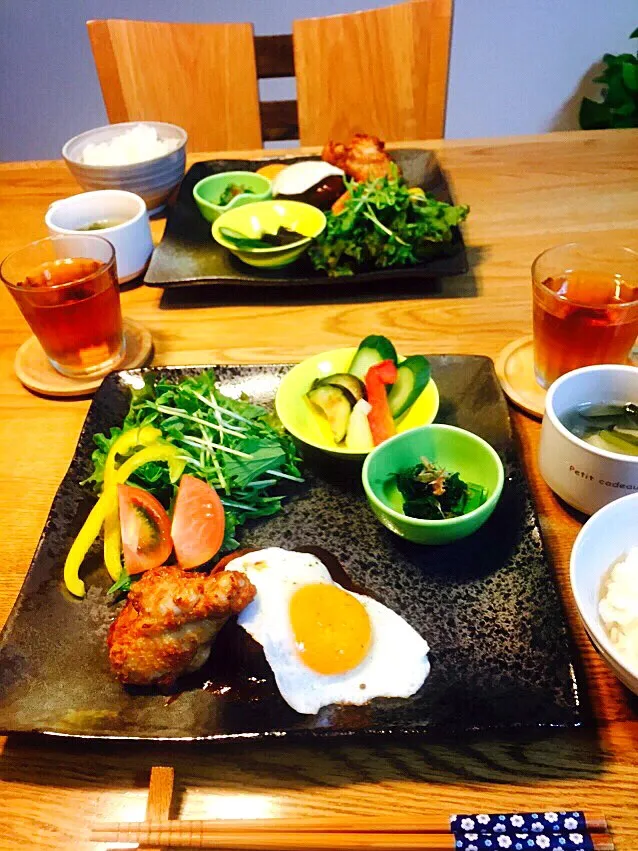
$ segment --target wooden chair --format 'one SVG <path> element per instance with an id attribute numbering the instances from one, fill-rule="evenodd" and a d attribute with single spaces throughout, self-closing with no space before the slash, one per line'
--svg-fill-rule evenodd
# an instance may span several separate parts
<path id="1" fill-rule="evenodd" d="M 295 75 L 292 34 L 266 36 L 256 36 L 254 40 L 255 48 L 257 75 L 258 79 L 275 78 L 293 78 Z M 299 138 L 299 132 L 296 100 L 283 100 L 281 101 L 260 101 L 260 112 L 263 141 L 272 141 L 295 140 Z"/>
<path id="2" fill-rule="evenodd" d="M 93 20 L 86 23 L 109 121 L 162 120 L 182 126 L 189 134 L 190 151 L 260 148 L 262 141 L 255 50 L 252 25 L 247 23 L 211 24 L 168 23 L 124 20 Z"/>
<path id="3" fill-rule="evenodd" d="M 377 135 L 388 141 L 443 137 L 444 128 L 452 12 L 452 0 L 413 0 L 389 7 L 341 15 L 295 21 L 293 25 L 294 62 L 296 72 L 300 138 L 302 145 L 321 145 L 330 139 L 346 140 L 353 132 L 361 131 Z"/>

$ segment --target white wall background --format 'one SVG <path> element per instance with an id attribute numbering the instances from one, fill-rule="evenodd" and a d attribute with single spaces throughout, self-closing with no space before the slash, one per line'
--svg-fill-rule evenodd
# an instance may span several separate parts
<path id="1" fill-rule="evenodd" d="M 448 138 L 508 135 L 576 128 L 579 100 L 600 90 L 589 82 L 593 68 L 605 52 L 636 51 L 638 44 L 627 37 L 638 24 L 638 0 L 456 0 L 452 44 L 446 134 Z M 144 19 L 192 21 L 252 21 L 258 34 L 290 32 L 292 19 L 387 5 L 391 0 L 152 0 L 0 0 L 0 160 L 57 158 L 64 140 L 79 132 L 107 122 L 84 23 L 91 18 L 122 17 Z M 291 82 L 276 81 L 267 85 L 266 95 L 272 98 L 290 96 Z"/>

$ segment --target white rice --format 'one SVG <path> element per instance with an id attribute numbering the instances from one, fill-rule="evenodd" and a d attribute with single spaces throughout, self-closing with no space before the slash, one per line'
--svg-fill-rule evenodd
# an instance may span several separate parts
<path id="1" fill-rule="evenodd" d="M 626 663 L 638 669 L 638 546 L 629 550 L 624 559 L 613 565 L 603 586 L 599 607 L 599 614 L 611 640 Z"/>
<path id="2" fill-rule="evenodd" d="M 105 142 L 87 144 L 83 150 L 81 158 L 83 163 L 88 165 L 111 166 L 132 164 L 156 158 L 172 152 L 180 145 L 180 139 L 160 139 L 155 128 L 147 125 L 139 124 Z"/>

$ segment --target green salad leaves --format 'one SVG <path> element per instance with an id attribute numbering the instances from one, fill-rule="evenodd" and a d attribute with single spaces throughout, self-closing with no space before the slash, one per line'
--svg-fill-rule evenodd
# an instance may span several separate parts
<path id="1" fill-rule="evenodd" d="M 133 390 L 130 408 L 121 428 L 112 428 L 109 435 L 97 434 L 94 438 L 97 447 L 92 456 L 94 471 L 86 481 L 92 483 L 97 491 L 101 491 L 106 458 L 110 447 L 120 434 L 128 428 L 151 424 L 161 430 L 163 438 L 179 448 L 186 459 L 185 471 L 211 484 L 217 491 L 225 508 L 226 530 L 222 551 L 236 548 L 235 530 L 248 520 L 278 513 L 285 495 L 282 488 L 287 482 L 302 482 L 294 443 L 284 430 L 276 416 L 263 407 L 251 403 L 244 398 L 232 399 L 221 393 L 216 385 L 214 371 L 208 370 L 175 383 L 149 373 L 142 388 Z M 171 483 L 166 465 L 150 463 L 138 469 L 128 481 L 152 493 L 167 507 L 171 507 L 178 485 Z"/>
<path id="2" fill-rule="evenodd" d="M 352 275 L 363 269 L 383 268 L 416 264 L 452 250 L 453 229 L 465 219 L 470 209 L 465 205 L 454 206 L 437 199 L 417 188 L 410 188 L 395 169 L 390 176 L 361 183 L 345 180 L 349 195 L 340 214 L 328 212 L 326 228 L 310 247 L 309 256 L 315 268 L 326 272 L 330 276 Z"/>

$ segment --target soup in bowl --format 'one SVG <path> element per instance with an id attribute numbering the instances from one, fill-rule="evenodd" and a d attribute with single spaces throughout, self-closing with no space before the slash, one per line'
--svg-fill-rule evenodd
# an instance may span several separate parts
<path id="1" fill-rule="evenodd" d="M 632 434 L 634 406 L 638 409 L 638 368 L 632 366 L 604 364 L 586 367 L 567 373 L 552 384 L 547 394 L 539 450 L 539 465 L 542 476 L 555 493 L 571 506 L 590 515 L 609 502 L 638 491 L 638 454 L 634 454 L 636 437 Z"/>

